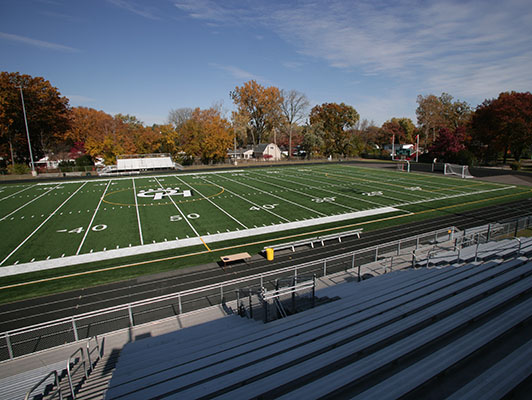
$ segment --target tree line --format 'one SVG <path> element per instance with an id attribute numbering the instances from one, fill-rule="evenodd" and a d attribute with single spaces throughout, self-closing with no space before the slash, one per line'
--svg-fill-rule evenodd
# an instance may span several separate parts
<path id="1" fill-rule="evenodd" d="M 449 162 L 489 164 L 502 157 L 504 163 L 510 155 L 516 160 L 531 154 L 532 140 L 532 93 L 504 92 L 494 99 L 488 99 L 474 109 L 464 101 L 456 100 L 449 94 L 417 96 L 416 124 L 409 118 L 392 117 L 380 126 L 366 119 L 362 119 L 354 107 L 343 103 L 325 103 L 311 107 L 306 95 L 294 90 L 285 90 L 272 86 L 266 87 L 251 79 L 228 93 L 236 108 L 227 119 L 220 103 L 208 109 L 192 108 L 171 109 L 166 123 L 147 126 L 134 116 L 119 114 L 113 116 L 103 111 L 85 107 L 71 107 L 68 100 L 44 78 L 14 73 L 0 72 L 0 156 L 6 164 L 29 163 L 29 153 L 21 96 L 22 90 L 34 159 L 53 154 L 56 159 L 68 159 L 83 156 L 89 160 L 101 157 L 108 163 L 114 163 L 118 155 L 127 154 L 169 153 L 185 164 L 223 162 L 227 157 L 227 151 L 234 146 L 245 147 L 273 141 L 287 151 L 289 157 L 302 156 L 309 158 L 336 156 L 389 157 L 389 148 L 393 139 L 396 145 L 414 143 L 418 137 L 426 159 L 436 158 Z"/>

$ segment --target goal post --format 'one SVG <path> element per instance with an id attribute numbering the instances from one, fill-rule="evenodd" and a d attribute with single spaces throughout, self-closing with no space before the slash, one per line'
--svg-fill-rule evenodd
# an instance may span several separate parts
<path id="1" fill-rule="evenodd" d="M 452 175 L 459 176 L 462 178 L 474 178 L 471 174 L 467 165 L 462 165 L 446 163 L 444 165 L 444 175 Z"/>
<path id="2" fill-rule="evenodd" d="M 396 165 L 397 165 L 397 170 L 406 172 L 410 172 L 410 162 L 407 160 L 401 160 L 403 161 L 398 161 Z"/>

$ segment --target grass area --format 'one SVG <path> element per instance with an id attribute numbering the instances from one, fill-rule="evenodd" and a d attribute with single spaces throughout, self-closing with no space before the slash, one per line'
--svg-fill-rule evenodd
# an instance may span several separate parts
<path id="1" fill-rule="evenodd" d="M 270 243 L 294 240 L 325 231 L 363 227 L 365 231 L 441 216 L 450 213 L 528 197 L 532 194 L 528 188 L 438 176 L 333 164 L 214 172 L 86 181 L 76 181 L 48 184 L 0 185 L 0 200 L 2 207 L 0 218 L 0 255 L 2 267 L 81 254 L 95 254 L 95 259 L 109 249 L 132 248 L 171 241 L 208 237 L 225 232 L 228 236 L 210 244 L 158 251 L 111 260 L 106 260 L 0 278 L 0 303 L 131 278 L 151 273 L 163 272 L 219 260 L 220 255 L 240 251 L 255 253 Z M 373 212 L 392 206 L 393 211 L 364 217 L 364 212 Z M 268 227 L 268 234 L 253 234 L 254 229 Z M 235 234 L 243 237 L 231 240 Z M 339 219 L 331 223 L 328 218 Z"/>

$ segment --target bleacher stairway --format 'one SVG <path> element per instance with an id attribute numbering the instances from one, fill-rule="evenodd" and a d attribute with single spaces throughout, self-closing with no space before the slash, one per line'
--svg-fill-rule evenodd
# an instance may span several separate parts
<path id="1" fill-rule="evenodd" d="M 521 239 L 519 256 L 504 247 L 482 248 L 482 257 L 476 252 L 477 260 L 414 270 L 398 271 L 359 283 L 347 283 L 326 289 L 328 295 L 338 295 L 341 299 L 308 311 L 266 324 L 230 316 L 199 326 L 128 344 L 123 349 L 105 395 L 106 399 L 195 398 L 223 398 L 232 399 L 255 398 L 424 398 L 499 398 L 511 392 L 515 396 L 528 395 L 527 389 L 532 383 L 532 239 Z"/>

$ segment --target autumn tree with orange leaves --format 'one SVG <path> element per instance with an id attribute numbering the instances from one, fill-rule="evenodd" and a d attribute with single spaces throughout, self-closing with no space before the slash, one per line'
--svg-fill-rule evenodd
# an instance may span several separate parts
<path id="1" fill-rule="evenodd" d="M 33 156 L 36 160 L 41 157 L 48 151 L 55 146 L 69 125 L 69 106 L 67 97 L 62 97 L 57 88 L 53 87 L 50 82 L 41 77 L 34 77 L 17 73 L 0 72 L 0 155 L 13 163 L 21 161 L 29 162 L 29 151 L 21 99 L 20 86 L 22 88 L 30 138 Z"/>
<path id="2" fill-rule="evenodd" d="M 283 100 L 280 90 L 276 87 L 265 87 L 252 80 L 244 83 L 241 87 L 237 86 L 234 91 L 230 91 L 230 96 L 237 108 L 237 112 L 233 114 L 233 119 L 244 118 L 250 127 L 249 132 L 251 136 L 251 141 L 254 145 L 259 144 L 266 140 L 270 140 L 270 136 L 274 129 L 279 129 L 283 120 L 283 116 L 281 107 Z"/>
<path id="3" fill-rule="evenodd" d="M 182 125 L 179 131 L 180 148 L 186 155 L 185 163 L 192 163 L 198 159 L 205 164 L 223 161 L 227 156 L 227 149 L 232 146 L 234 136 L 229 121 L 221 117 L 220 112 L 212 108 L 206 110 L 196 108 L 192 113 L 190 118 Z"/>

